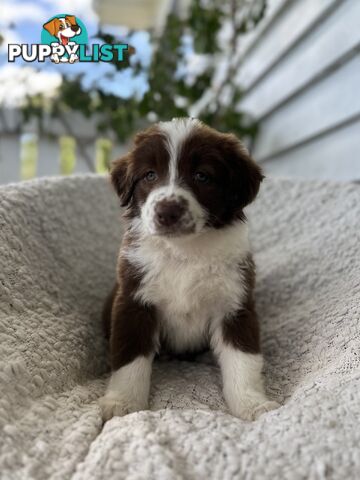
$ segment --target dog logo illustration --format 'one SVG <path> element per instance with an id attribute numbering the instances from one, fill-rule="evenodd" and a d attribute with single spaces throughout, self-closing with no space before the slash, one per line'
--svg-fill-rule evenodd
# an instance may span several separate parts
<path id="1" fill-rule="evenodd" d="M 84 29 L 80 26 L 77 18 L 73 15 L 60 15 L 51 19 L 42 26 L 51 36 L 56 38 L 58 40 L 49 44 L 53 47 L 61 45 L 66 49 L 66 54 L 61 55 L 55 51 L 50 58 L 54 63 L 65 62 L 73 63 L 79 60 L 79 57 L 77 53 L 79 43 L 75 37 L 79 37 Z"/>

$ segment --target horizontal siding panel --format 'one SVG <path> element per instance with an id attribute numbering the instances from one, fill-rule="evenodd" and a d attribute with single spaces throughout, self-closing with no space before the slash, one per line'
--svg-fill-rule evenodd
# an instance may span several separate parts
<path id="1" fill-rule="evenodd" d="M 311 28 L 311 25 L 328 12 L 330 8 L 339 3 L 339 0 L 303 0 L 290 2 L 287 6 L 261 38 L 261 40 L 245 57 L 235 81 L 245 89 L 248 89 L 276 62 Z"/>
<path id="2" fill-rule="evenodd" d="M 271 175 L 290 176 L 308 179 L 314 178 L 330 180 L 348 181 L 351 180 L 360 180 L 360 142 L 359 138 L 360 126 L 360 120 L 351 124 L 346 127 L 340 128 L 332 133 L 321 137 L 309 143 L 277 157 L 264 163 L 263 166 L 266 174 Z"/>
<path id="3" fill-rule="evenodd" d="M 248 32 L 241 35 L 238 47 L 236 56 L 238 60 L 239 60 L 246 55 L 249 54 L 250 50 L 255 46 L 257 42 L 261 41 L 261 38 L 267 29 L 271 28 L 272 24 L 278 15 L 281 14 L 282 9 L 284 9 L 287 3 L 288 3 L 294 0 L 268 0 L 266 7 L 265 15 L 256 27 Z"/>
<path id="4" fill-rule="evenodd" d="M 261 123 L 260 132 L 255 145 L 255 155 L 260 159 L 265 159 L 317 135 L 360 114 L 360 95 L 356 94 L 360 84 L 360 57 L 356 56 L 333 73 L 321 81 L 316 83 L 269 116 Z"/>
<path id="5" fill-rule="evenodd" d="M 343 57 L 360 46 L 360 30 L 359 26 L 360 14 L 360 1 L 345 0 L 330 16 L 315 29 L 286 56 L 247 96 L 243 100 L 240 104 L 241 110 L 247 111 L 256 118 L 261 118 L 284 101 L 332 66 L 340 62 Z"/>

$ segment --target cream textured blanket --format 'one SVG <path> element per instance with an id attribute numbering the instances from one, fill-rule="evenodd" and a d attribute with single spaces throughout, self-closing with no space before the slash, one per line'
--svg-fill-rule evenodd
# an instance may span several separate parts
<path id="1" fill-rule="evenodd" d="M 360 187 L 356 185 L 267 180 L 257 201 L 251 209 L 252 238 L 258 270 L 257 296 L 266 366 L 266 385 L 270 396 L 284 404 L 279 410 L 268 413 L 252 424 L 229 416 L 223 401 L 218 368 L 206 359 L 199 363 L 172 361 L 155 364 L 152 381 L 151 410 L 112 419 L 102 429 L 97 399 L 104 391 L 106 376 L 106 345 L 101 335 L 100 313 L 103 300 L 114 280 L 116 256 L 121 234 L 118 203 L 105 178 L 93 175 L 60 179 L 48 179 L 0 187 L 0 476 L 4 479 L 192 479 L 359 479 L 360 472 Z"/>

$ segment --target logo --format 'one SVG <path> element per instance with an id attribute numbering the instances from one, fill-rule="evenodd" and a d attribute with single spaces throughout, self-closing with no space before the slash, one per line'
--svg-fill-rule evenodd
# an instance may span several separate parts
<path id="1" fill-rule="evenodd" d="M 46 59 L 50 59 L 55 64 L 63 63 L 88 62 L 100 62 L 124 61 L 124 54 L 128 49 L 128 44 L 92 44 L 90 49 L 88 45 L 88 36 L 86 28 L 84 24 L 80 19 L 73 15 L 65 14 L 60 14 L 50 18 L 43 26 L 41 34 L 41 44 L 8 44 L 8 62 L 15 62 L 18 58 L 26 62 L 45 62 Z"/>
<path id="2" fill-rule="evenodd" d="M 84 24 L 73 15 L 60 15 L 50 19 L 50 20 L 43 25 L 43 29 L 41 33 L 41 45 L 50 45 L 52 48 L 50 59 L 55 63 L 73 63 L 80 60 L 78 52 L 80 45 L 86 45 L 88 42 L 87 32 Z"/>

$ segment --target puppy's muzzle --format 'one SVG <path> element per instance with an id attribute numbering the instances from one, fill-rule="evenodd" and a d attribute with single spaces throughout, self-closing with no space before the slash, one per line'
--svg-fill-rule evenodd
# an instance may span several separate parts
<path id="1" fill-rule="evenodd" d="M 156 205 L 155 210 L 155 222 L 158 227 L 168 229 L 173 228 L 180 224 L 183 216 L 185 212 L 185 208 L 183 204 L 174 200 L 163 200 Z"/>

